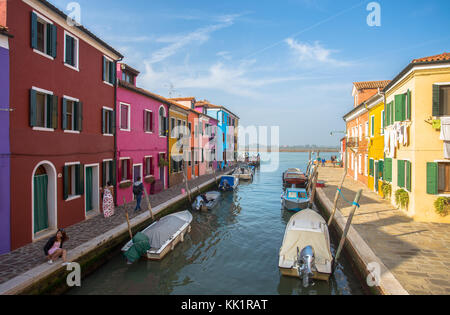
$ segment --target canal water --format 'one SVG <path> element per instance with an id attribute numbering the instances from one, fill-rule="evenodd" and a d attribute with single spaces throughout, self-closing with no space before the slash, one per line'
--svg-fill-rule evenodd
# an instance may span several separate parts
<path id="1" fill-rule="evenodd" d="M 120 253 L 91 275 L 82 281 L 81 287 L 73 289 L 67 294 L 122 294 L 239 295 L 310 295 L 323 294 L 340 295 L 363 294 L 361 286 L 354 274 L 349 263 L 342 257 L 336 272 L 329 282 L 317 282 L 305 289 L 297 278 L 282 277 L 278 269 L 278 256 L 285 230 L 286 225 L 293 213 L 281 209 L 282 172 L 288 168 L 294 167 L 306 169 L 309 153 L 271 153 L 272 162 L 267 161 L 256 174 L 253 182 L 249 184 L 242 182 L 237 191 L 224 193 L 218 206 L 208 213 L 193 212 L 192 232 L 177 247 L 160 262 L 141 260 L 129 266 Z M 333 254 L 339 240 L 333 240 Z M 321 153 L 321 157 L 329 158 L 332 154 Z"/>

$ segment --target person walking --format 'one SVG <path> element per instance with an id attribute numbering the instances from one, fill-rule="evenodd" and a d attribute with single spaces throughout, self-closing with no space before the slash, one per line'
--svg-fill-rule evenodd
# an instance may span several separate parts
<path id="1" fill-rule="evenodd" d="M 141 210 L 141 203 L 144 187 L 143 183 L 141 181 L 141 177 L 138 177 L 136 182 L 134 184 L 133 189 L 133 193 L 135 196 L 137 201 L 135 211 L 136 212 Z"/>
<path id="2" fill-rule="evenodd" d="M 103 209 L 103 214 L 105 218 L 106 218 L 110 217 L 114 215 L 114 201 L 113 194 L 114 192 L 112 184 L 109 180 L 107 186 L 103 188 L 103 205 L 102 203 Z"/>
<path id="3" fill-rule="evenodd" d="M 63 247 L 64 242 L 68 240 L 68 238 L 64 229 L 59 229 L 56 234 L 56 235 L 50 238 L 44 247 L 44 252 L 48 261 L 49 265 L 54 263 L 52 262 L 60 257 L 62 257 L 63 261 L 63 266 L 70 264 L 66 259 L 67 252 L 66 251 Z"/>

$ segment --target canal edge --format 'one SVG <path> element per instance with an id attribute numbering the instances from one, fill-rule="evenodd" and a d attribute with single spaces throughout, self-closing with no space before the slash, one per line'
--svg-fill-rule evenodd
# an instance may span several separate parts
<path id="1" fill-rule="evenodd" d="M 34 290 L 33 287 L 39 287 L 41 283 L 48 287 L 47 283 L 65 283 L 65 278 L 69 272 L 60 264 L 49 265 L 48 263 L 43 263 L 1 284 L 0 285 L 0 295 L 14 295 L 27 294 L 42 290 Z M 102 255 L 107 255 L 107 249 L 110 245 L 122 241 L 128 237 L 129 240 L 128 227 L 126 221 L 120 225 L 113 228 L 107 232 L 92 239 L 80 245 L 69 252 L 67 257 L 69 261 L 76 262 L 89 257 L 89 260 L 96 259 L 100 259 Z M 185 202 L 188 198 L 188 194 L 186 193 L 177 196 L 153 208 L 152 211 L 155 216 L 171 208 L 175 205 Z M 146 211 L 130 220 L 130 227 L 134 230 L 151 221 L 151 218 L 148 211 Z M 191 189 L 191 195 L 193 196 L 202 190 L 211 186 L 218 182 L 213 178 Z M 216 177 L 219 182 L 223 175 L 230 174 L 233 170 Z M 95 254 L 96 249 L 102 249 L 99 254 Z"/>
<path id="2" fill-rule="evenodd" d="M 360 235 L 353 226 L 351 226 L 345 243 L 345 247 L 350 257 L 357 268 L 362 279 L 366 279 L 370 274 L 367 267 L 370 263 L 378 263 L 380 267 L 380 278 L 379 285 L 371 287 L 370 289 L 373 293 L 383 295 L 409 295 L 409 294 L 391 272 L 378 257 Z M 321 188 L 317 188 L 316 198 L 317 206 L 323 211 L 325 211 L 328 218 L 331 214 L 333 205 Z M 343 216 L 339 209 L 337 209 L 333 220 L 333 224 L 340 238 L 342 236 L 347 220 L 347 218 Z"/>

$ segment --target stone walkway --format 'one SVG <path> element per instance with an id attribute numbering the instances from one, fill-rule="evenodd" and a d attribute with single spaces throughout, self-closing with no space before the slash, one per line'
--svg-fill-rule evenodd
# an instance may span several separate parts
<path id="1" fill-rule="evenodd" d="M 353 201 L 356 193 L 359 189 L 363 189 L 363 196 L 360 201 L 361 208 L 357 210 L 353 220 L 353 226 L 374 252 L 406 290 L 411 294 L 421 295 L 428 294 L 450 294 L 450 225 L 437 223 L 423 223 L 414 221 L 399 210 L 360 183 L 347 176 L 342 192 L 347 200 Z M 334 201 L 336 190 L 342 179 L 344 170 L 340 168 L 322 167 L 319 170 L 319 180 L 326 180 L 326 186 L 323 190 L 330 201 Z M 348 216 L 351 207 L 343 201 L 341 196 L 338 203 L 338 208 L 344 216 Z"/>
<path id="2" fill-rule="evenodd" d="M 106 219 L 100 214 L 92 218 L 69 227 L 65 229 L 70 239 L 65 244 L 64 248 L 69 251 L 90 240 L 126 222 L 125 210 L 128 210 L 130 220 L 136 216 L 142 214 L 143 211 L 147 211 L 148 207 L 144 196 L 141 206 L 142 210 L 134 214 L 135 202 L 128 204 L 124 206 L 116 207 L 114 216 Z M 0 284 L 5 282 L 41 264 L 46 262 L 43 250 L 43 248 L 48 239 L 48 238 L 32 243 L 6 254 L 0 256 Z M 152 207 L 153 208 L 181 194 L 181 189 L 186 187 L 184 183 L 178 185 L 165 190 L 158 194 L 149 196 Z M 214 174 L 208 174 L 189 181 L 189 188 L 192 189 L 214 178 Z M 223 173 L 215 173 L 218 178 L 224 173 L 230 171 L 225 169 Z"/>

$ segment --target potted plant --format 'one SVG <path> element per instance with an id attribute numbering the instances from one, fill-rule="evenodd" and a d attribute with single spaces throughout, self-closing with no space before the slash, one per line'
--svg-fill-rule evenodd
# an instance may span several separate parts
<path id="1" fill-rule="evenodd" d="M 131 181 L 125 181 L 127 182 L 122 182 L 119 184 L 119 188 L 124 189 L 131 187 L 132 185 Z"/>
<path id="2" fill-rule="evenodd" d="M 158 163 L 158 165 L 160 168 L 169 166 L 169 162 L 165 159 L 161 158 L 160 159 Z"/>
<path id="3" fill-rule="evenodd" d="M 144 181 L 145 183 L 152 184 L 155 182 L 155 177 L 152 175 L 150 175 L 146 177 L 145 176 Z"/>
<path id="4" fill-rule="evenodd" d="M 434 205 L 436 213 L 444 217 L 448 215 L 449 214 L 450 202 L 450 197 L 440 197 L 435 200 Z"/>
<path id="5" fill-rule="evenodd" d="M 381 188 L 381 189 L 383 193 L 383 198 L 385 199 L 389 199 L 391 197 L 392 189 L 391 184 L 387 182 L 383 182 Z"/>
<path id="6" fill-rule="evenodd" d="M 400 206 L 400 208 L 407 209 L 409 204 L 409 196 L 408 192 L 403 189 L 398 189 L 395 194 L 395 198 L 396 204 Z"/>

